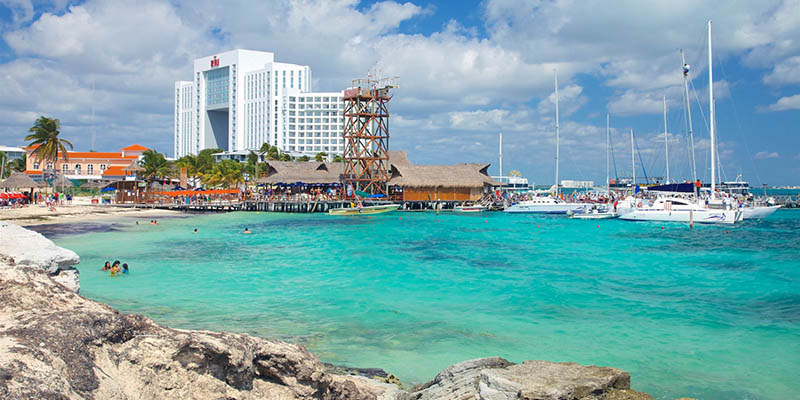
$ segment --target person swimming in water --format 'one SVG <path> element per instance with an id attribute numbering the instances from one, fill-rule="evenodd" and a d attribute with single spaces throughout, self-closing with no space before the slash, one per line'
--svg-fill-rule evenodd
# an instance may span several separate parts
<path id="1" fill-rule="evenodd" d="M 115 260 L 110 269 L 110 274 L 111 276 L 115 276 L 118 274 L 119 270 L 120 261 L 119 260 Z"/>
<path id="2" fill-rule="evenodd" d="M 128 274 L 129 272 L 129 268 L 127 263 L 123 263 L 122 266 L 122 274 Z"/>
<path id="3" fill-rule="evenodd" d="M 193 233 L 194 234 L 198 233 L 198 229 L 196 228 L 194 228 Z"/>
<path id="4" fill-rule="evenodd" d="M 104 265 L 101 270 L 102 271 L 107 271 L 111 269 L 111 265 L 110 261 L 106 261 Z"/>
<path id="5" fill-rule="evenodd" d="M 246 227 L 243 232 L 243 234 L 251 234 L 251 231 Z"/>

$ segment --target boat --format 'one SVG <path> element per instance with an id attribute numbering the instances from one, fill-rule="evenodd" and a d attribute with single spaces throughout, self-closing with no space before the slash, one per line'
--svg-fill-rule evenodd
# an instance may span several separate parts
<path id="1" fill-rule="evenodd" d="M 569 202 L 550 196 L 543 196 L 539 197 L 534 197 L 529 200 L 521 201 L 505 208 L 503 212 L 514 213 L 534 213 L 557 214 L 566 214 L 570 211 L 573 211 L 584 206 L 586 204 Z"/>
<path id="2" fill-rule="evenodd" d="M 743 212 L 731 195 L 717 192 L 716 173 L 716 151 L 711 151 L 710 163 L 711 169 L 710 193 L 706 199 L 695 198 L 689 201 L 685 198 L 662 194 L 654 200 L 648 199 L 640 199 L 630 211 L 620 216 L 620 219 L 636 221 L 653 221 L 699 223 L 715 223 L 732 224 L 743 220 Z M 710 112 L 709 123 L 711 149 L 716 149 L 713 81 L 711 21 L 708 20 L 708 56 L 709 102 Z"/>
<path id="3" fill-rule="evenodd" d="M 559 113 L 558 82 L 556 73 L 555 78 L 555 122 L 556 144 L 555 171 L 555 181 L 554 190 L 551 191 L 555 195 L 540 196 L 536 196 L 505 207 L 504 212 L 513 213 L 536 213 L 559 214 L 565 214 L 569 211 L 582 207 L 584 203 L 578 203 L 568 202 L 560 198 L 560 190 L 558 170 L 559 162 Z"/>
<path id="4" fill-rule="evenodd" d="M 591 220 L 604 219 L 610 219 L 617 218 L 621 215 L 610 210 L 608 206 L 590 205 L 592 206 L 585 206 L 576 210 L 571 210 L 567 212 L 570 218 L 577 219 L 587 219 Z"/>
<path id="5" fill-rule="evenodd" d="M 634 221 L 652 221 L 698 223 L 710 223 L 733 224 L 742 220 L 742 211 L 737 208 L 733 208 L 723 202 L 714 203 L 710 206 L 700 202 L 672 197 L 660 197 L 652 202 L 646 200 L 639 202 L 636 207 L 626 213 L 620 215 L 619 219 Z"/>
<path id="6" fill-rule="evenodd" d="M 388 204 L 386 205 L 381 205 L 357 207 L 339 208 L 329 210 L 328 214 L 331 215 L 347 216 L 370 215 L 386 213 L 397 210 L 400 206 L 399 204 Z"/>
<path id="7" fill-rule="evenodd" d="M 741 208 L 743 215 L 743 219 L 762 219 L 767 217 L 773 214 L 777 209 L 781 207 L 780 205 L 773 205 L 757 206 L 759 205 L 752 206 L 746 205 Z"/>
<path id="8" fill-rule="evenodd" d="M 483 205 L 479 204 L 475 204 L 473 205 L 469 205 L 457 206 L 453 209 L 458 212 L 469 213 L 479 213 L 485 211 L 487 208 Z"/>

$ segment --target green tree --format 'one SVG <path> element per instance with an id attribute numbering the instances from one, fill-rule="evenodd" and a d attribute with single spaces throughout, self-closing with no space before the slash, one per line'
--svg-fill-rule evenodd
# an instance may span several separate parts
<path id="1" fill-rule="evenodd" d="M 270 160 L 279 160 L 280 158 L 280 154 L 277 147 L 269 147 L 268 151 L 267 152 L 267 159 Z"/>
<path id="2" fill-rule="evenodd" d="M 11 160 L 8 164 L 10 168 L 16 171 L 20 172 L 24 172 L 27 168 L 26 159 L 27 159 L 27 155 L 22 155 L 24 156 L 20 159 Z"/>
<path id="3" fill-rule="evenodd" d="M 244 168 L 242 164 L 234 160 L 223 160 L 220 162 L 215 164 L 210 172 L 201 174 L 201 178 L 204 184 L 212 186 L 222 186 L 229 188 L 234 185 L 244 182 L 243 170 Z"/>
<path id="4" fill-rule="evenodd" d="M 147 149 L 142 154 L 142 158 L 139 162 L 139 165 L 144 168 L 143 175 L 146 179 L 152 180 L 170 176 L 173 172 L 172 165 L 168 162 L 163 154 L 153 150 Z"/>
<path id="5" fill-rule="evenodd" d="M 6 172 L 8 169 L 7 164 L 9 164 L 6 154 L 4 152 L 0 151 L 0 180 L 5 178 L 6 174 Z"/>
<path id="6" fill-rule="evenodd" d="M 178 159 L 175 164 L 179 168 L 186 168 L 187 175 L 192 181 L 195 185 L 198 177 L 198 156 L 189 154 Z"/>
<path id="7" fill-rule="evenodd" d="M 294 159 L 294 158 L 291 154 L 287 153 L 281 153 L 279 157 L 279 160 L 282 161 L 293 161 Z"/>
<path id="8" fill-rule="evenodd" d="M 310 157 L 306 155 L 304 155 L 299 157 L 295 160 L 301 162 L 305 162 L 310 161 Z"/>
<path id="9" fill-rule="evenodd" d="M 333 159 L 333 162 L 342 162 L 343 160 L 343 159 L 340 155 L 336 155 Z"/>
<path id="10" fill-rule="evenodd" d="M 203 149 L 197 154 L 198 160 L 197 167 L 198 173 L 209 173 L 213 168 L 216 162 L 216 160 L 213 154 L 222 152 L 220 148 Z"/>
<path id="11" fill-rule="evenodd" d="M 314 158 L 316 162 L 322 162 L 326 159 L 327 155 L 328 154 L 324 152 L 320 152 L 316 154 Z"/>
<path id="12" fill-rule="evenodd" d="M 59 158 L 59 152 L 64 162 L 68 162 L 67 146 L 70 150 L 74 147 L 68 140 L 59 138 L 60 130 L 60 120 L 40 116 L 35 122 L 34 126 L 29 129 L 30 134 L 23 139 L 29 141 L 28 146 L 38 146 L 30 153 L 46 165 L 50 163 L 55 166 Z"/>

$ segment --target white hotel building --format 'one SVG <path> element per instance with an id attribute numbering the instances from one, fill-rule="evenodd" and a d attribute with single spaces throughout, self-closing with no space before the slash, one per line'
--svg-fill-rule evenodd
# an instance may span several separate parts
<path id="1" fill-rule="evenodd" d="M 257 150 L 265 142 L 293 155 L 314 155 L 320 152 L 331 154 L 343 154 L 343 113 L 342 92 L 312 92 L 310 66 L 274 62 L 274 53 L 238 49 L 194 60 L 194 81 L 179 81 L 175 83 L 174 138 L 174 154 L 176 158 L 208 148 L 220 148 L 229 153 Z"/>

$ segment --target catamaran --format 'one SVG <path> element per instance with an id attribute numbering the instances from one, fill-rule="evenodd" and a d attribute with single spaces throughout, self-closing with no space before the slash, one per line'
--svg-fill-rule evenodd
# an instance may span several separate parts
<path id="1" fill-rule="evenodd" d="M 658 221 L 712 223 L 725 223 L 732 224 L 742 220 L 744 214 L 735 204 L 732 198 L 725 196 L 721 196 L 717 193 L 716 176 L 716 145 L 713 82 L 711 21 L 708 20 L 708 58 L 709 98 L 710 116 L 709 120 L 711 149 L 711 175 L 710 194 L 707 200 L 698 199 L 688 200 L 682 198 L 663 196 L 657 198 L 652 204 L 647 200 L 639 201 L 631 211 L 622 215 L 620 219 L 639 221 Z M 646 201 L 647 205 L 641 204 Z"/>
<path id="2" fill-rule="evenodd" d="M 555 78 L 555 121 L 556 143 L 555 170 L 555 196 L 550 195 L 544 196 L 535 196 L 527 200 L 520 201 L 505 208 L 503 212 L 514 213 L 537 213 L 560 214 L 565 214 L 569 211 L 582 207 L 583 203 L 576 203 L 567 201 L 560 198 L 560 189 L 558 172 L 559 160 L 559 116 L 558 89 L 557 72 Z"/>

